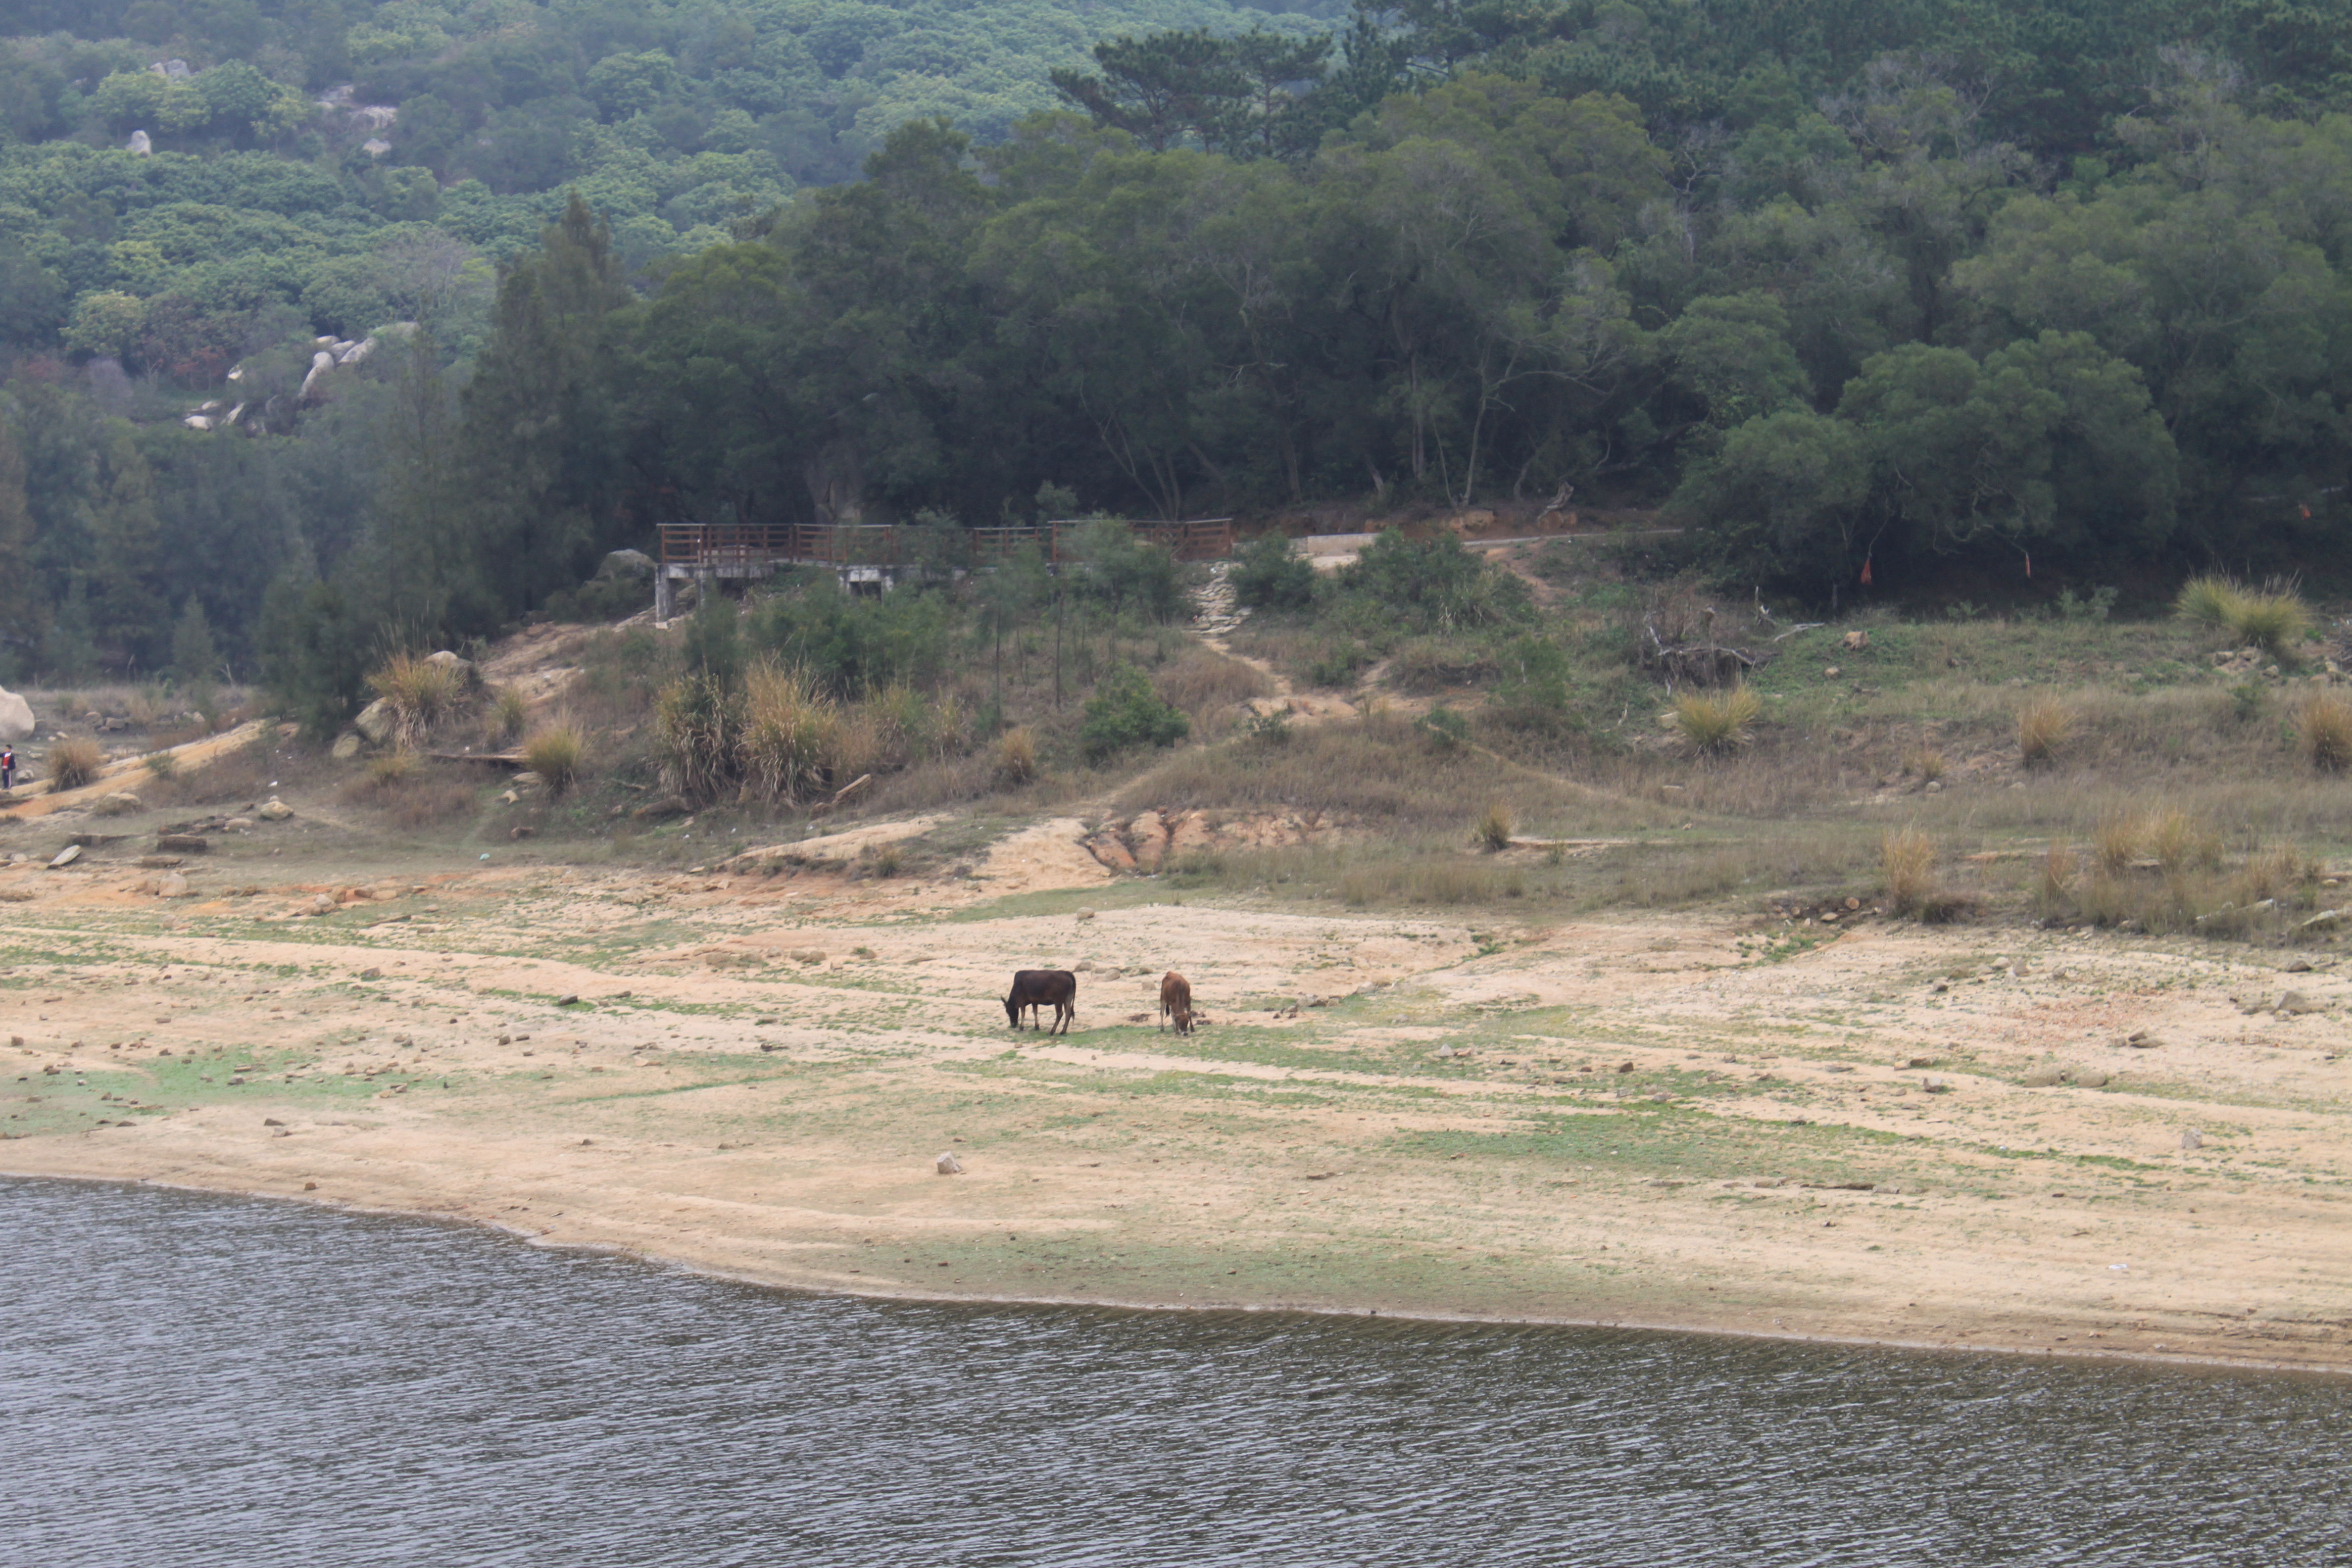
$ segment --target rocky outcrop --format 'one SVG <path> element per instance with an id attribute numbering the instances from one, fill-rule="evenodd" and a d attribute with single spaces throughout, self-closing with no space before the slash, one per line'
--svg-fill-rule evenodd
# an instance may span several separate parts
<path id="1" fill-rule="evenodd" d="M 397 720 L 389 700 L 379 698 L 366 706 L 353 721 L 353 728 L 371 743 L 386 744 L 395 733 Z"/>
<path id="2" fill-rule="evenodd" d="M 600 565 L 595 576 L 602 578 L 630 576 L 650 576 L 656 570 L 656 562 L 644 552 L 634 549 L 621 549 L 609 552 Z"/>

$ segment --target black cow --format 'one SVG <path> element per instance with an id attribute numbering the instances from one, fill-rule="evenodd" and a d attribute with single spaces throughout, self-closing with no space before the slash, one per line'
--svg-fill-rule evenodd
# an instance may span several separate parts
<path id="1" fill-rule="evenodd" d="M 1075 1019 L 1076 974 L 1072 972 L 1057 970 L 1024 970 L 1014 974 L 1011 992 L 1003 1000 L 1011 1026 L 1019 1028 L 1023 1011 L 1031 1012 L 1034 1025 L 1038 1023 L 1036 1010 L 1046 1005 L 1054 1007 L 1056 1024 L 1048 1033 L 1066 1033 L 1069 1023 Z"/>

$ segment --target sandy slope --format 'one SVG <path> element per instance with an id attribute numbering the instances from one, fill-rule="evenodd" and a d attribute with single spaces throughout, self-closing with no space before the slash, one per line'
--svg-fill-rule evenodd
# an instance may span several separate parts
<path id="1" fill-rule="evenodd" d="M 136 891 L 130 868 L 0 874 L 0 1169 L 136 1179 L 465 1216 L 555 1242 L 627 1248 L 782 1284 L 894 1294 L 1273 1306 L 1685 1326 L 1895 1342 L 2352 1367 L 2352 1124 L 2346 1116 L 2345 982 L 2240 950 L 2046 933 L 1740 928 L 1715 918 L 1617 919 L 1541 927 L 1326 912 L 1292 905 L 1178 905 L 1163 883 L 1108 879 L 1064 821 L 1000 837 L 968 879 L 854 882 L 818 862 L 770 876 L 297 864 L 266 840 L 223 845 L 215 871 L 263 879 L 263 895 L 170 906 Z M 1082 963 L 1080 1027 L 1066 1038 L 1011 1037 L 996 998 L 1011 968 Z M 1189 1040 L 1150 1023 L 1159 974 L 1183 969 L 1213 1021 Z M 2102 1087 L 2023 1085 L 2037 1064 L 2115 1075 Z M 380 894 L 302 917 L 316 891 L 357 883 Z M 2315 1012 L 2245 1013 L 2292 986 Z"/>

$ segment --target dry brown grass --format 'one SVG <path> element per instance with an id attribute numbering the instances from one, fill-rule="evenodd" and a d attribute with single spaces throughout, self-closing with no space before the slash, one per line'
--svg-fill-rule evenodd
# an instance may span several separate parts
<path id="1" fill-rule="evenodd" d="M 1016 786 L 1028 784 L 1037 777 L 1039 770 L 1036 737 L 1034 731 L 1025 726 L 1017 726 L 1003 732 L 998 739 L 993 749 L 994 772 L 1003 782 Z"/>
<path id="2" fill-rule="evenodd" d="M 2044 919 L 2052 919 L 2071 906 L 2070 901 L 2080 870 L 2080 858 L 2073 849 L 2062 844 L 2053 844 L 2046 851 L 2041 863 L 2039 882 L 2035 893 L 2036 910 Z"/>
<path id="3" fill-rule="evenodd" d="M 1272 693 L 1273 685 L 1257 668 L 1193 642 L 1153 673 L 1150 683 L 1160 698 L 1199 722 L 1222 710 Z"/>
<path id="4" fill-rule="evenodd" d="M 1509 847 L 1516 827 L 1516 822 L 1508 806 L 1501 802 L 1489 803 L 1474 826 L 1473 836 L 1475 843 L 1486 853 L 1496 853 Z"/>
<path id="5" fill-rule="evenodd" d="M 466 676 L 456 664 L 401 653 L 394 655 L 368 677 L 368 685 L 389 705 L 399 737 L 411 743 L 422 741 L 462 712 L 472 696 Z"/>
<path id="6" fill-rule="evenodd" d="M 107 761 L 106 753 L 97 742 L 84 737 L 68 737 L 57 742 L 49 748 L 45 760 L 45 766 L 53 790 L 60 791 L 81 788 L 96 782 Z"/>
<path id="7" fill-rule="evenodd" d="M 2192 869 L 2209 869 L 2219 864 L 2222 847 L 2221 834 L 2202 818 L 2173 806 L 2152 811 L 2144 821 L 2140 838 L 2161 869 L 2168 873 Z"/>
<path id="8" fill-rule="evenodd" d="M 1903 762 L 1904 771 L 1918 777 L 1924 783 L 1940 782 L 1948 773 L 1948 762 L 1944 752 L 1932 746 L 1918 746 L 1906 752 Z"/>
<path id="9" fill-rule="evenodd" d="M 796 803 L 820 789 L 835 760 L 843 724 L 839 706 L 820 692 L 803 672 L 762 663 L 749 673 L 746 683 L 744 727 L 738 746 L 743 780 L 742 790 L 746 797 L 783 804 Z"/>
<path id="10" fill-rule="evenodd" d="M 2017 742 L 2021 760 L 2028 768 L 2048 766 L 2073 733 L 2075 717 L 2068 706 L 2054 697 L 2043 696 L 2030 700 L 2018 711 L 2016 725 Z"/>
<path id="11" fill-rule="evenodd" d="M 1915 915 L 1927 907 L 1936 891 L 1936 847 L 1933 840 L 1916 828 L 1907 826 L 1885 833 L 1880 843 L 1880 863 L 1892 909 L 1898 914 Z"/>
<path id="12" fill-rule="evenodd" d="M 2312 766 L 2325 773 L 2340 773 L 2352 767 L 2352 705 L 2333 695 L 2320 694 L 2307 699 L 2296 712 L 2296 736 L 2302 752 Z"/>

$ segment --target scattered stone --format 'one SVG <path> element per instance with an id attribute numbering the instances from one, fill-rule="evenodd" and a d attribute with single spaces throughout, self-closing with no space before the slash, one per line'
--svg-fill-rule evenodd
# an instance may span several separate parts
<path id="1" fill-rule="evenodd" d="M 2079 1069 L 2075 1074 L 2074 1080 L 2077 1087 L 2095 1089 L 2105 1087 L 2111 1080 L 2109 1076 L 2105 1070 L 2096 1068 Z"/>
<path id="2" fill-rule="evenodd" d="M 2162 1040 L 2145 1029 L 2126 1036 L 2121 1043 L 2126 1048 L 2139 1049 L 2149 1049 L 2161 1047 Z"/>
<path id="3" fill-rule="evenodd" d="M 2185 1152 L 2193 1151 L 2202 1148 L 2201 1130 L 2193 1127 L 2183 1130 L 2179 1136 L 2180 1148 Z"/>
<path id="4" fill-rule="evenodd" d="M 155 841 L 158 851 L 177 855 L 207 853 L 210 847 L 209 840 L 198 835 L 187 834 L 160 834 Z"/>
<path id="5" fill-rule="evenodd" d="M 954 1175 L 963 1173 L 964 1170 L 957 1157 L 950 1152 L 944 1152 L 937 1157 L 935 1163 L 937 1173 L 943 1176 Z"/>
<path id="6" fill-rule="evenodd" d="M 578 994 L 570 994 L 558 998 L 554 1005 L 560 1007 L 578 1005 L 582 999 Z"/>
<path id="7" fill-rule="evenodd" d="M 1090 921 L 1097 918 L 1097 911 L 1091 908 L 1081 908 L 1076 912 L 1076 918 L 1080 921 Z"/>
<path id="8" fill-rule="evenodd" d="M 2307 932 L 2335 930 L 2344 921 L 2346 911 L 2340 909 L 2323 910 L 2298 923 L 2294 929 L 2298 931 Z"/>
<path id="9" fill-rule="evenodd" d="M 497 798 L 501 805 L 513 805 L 520 804 L 520 796 L 514 789 L 509 789 L 502 792 Z"/>
<path id="10" fill-rule="evenodd" d="M 796 962 L 814 964 L 824 963 L 826 955 L 824 950 L 810 948 L 792 950 L 789 954 L 790 958 Z"/>
<path id="11" fill-rule="evenodd" d="M 519 788 L 529 788 L 541 785 L 544 782 L 541 774 L 535 772 L 525 770 L 513 774 L 510 782 Z"/>
<path id="12" fill-rule="evenodd" d="M 516 826 L 509 830 L 510 839 L 520 841 L 535 837 L 535 828 L 530 826 Z"/>
<path id="13" fill-rule="evenodd" d="M 383 971 L 377 967 L 370 967 L 360 973 L 359 978 L 363 981 L 376 981 L 383 979 Z"/>
<path id="14" fill-rule="evenodd" d="M 2021 1081 L 2025 1087 L 2040 1088 L 2055 1086 L 2063 1080 L 2063 1073 L 2054 1064 L 2044 1064 L 2030 1068 L 2023 1076 Z"/>
<path id="15" fill-rule="evenodd" d="M 1634 1062 L 1627 1061 L 1619 1065 L 1614 1071 L 1620 1074 L 1629 1074 L 1637 1070 Z"/>
<path id="16" fill-rule="evenodd" d="M 89 807 L 94 816 L 111 816 L 129 815 L 143 809 L 143 802 L 134 794 L 128 792 L 115 792 L 103 796 Z"/>
<path id="17" fill-rule="evenodd" d="M 631 815 L 637 819 L 650 819 L 667 816 L 688 815 L 693 807 L 680 796 L 669 795 L 646 804 L 635 808 Z"/>
<path id="18" fill-rule="evenodd" d="M 2288 991 L 2282 995 L 2275 1009 L 2278 1014 L 2294 1016 L 2321 1012 L 2322 1004 L 2300 991 Z"/>
<path id="19" fill-rule="evenodd" d="M 259 808 L 257 815 L 262 820 L 275 823 L 289 819 L 294 816 L 294 811 L 274 795 Z"/>
<path id="20" fill-rule="evenodd" d="M 1906 1062 L 1908 1068 L 1916 1069 L 1931 1068 L 1936 1065 L 1936 1058 L 1914 1056 Z"/>
<path id="21" fill-rule="evenodd" d="M 1074 964 L 1073 973 L 1090 973 L 1094 967 L 1091 961 L 1081 961 Z"/>
<path id="22" fill-rule="evenodd" d="M 362 738 L 356 731 L 349 731 L 339 737 L 331 749 L 331 759 L 340 762 L 350 762 L 357 757 L 362 746 Z"/>
<path id="23" fill-rule="evenodd" d="M 1870 647 L 1869 634 L 1864 630 L 1855 630 L 1845 633 L 1841 639 L 1840 646 L 1848 651 L 1863 651 Z"/>
<path id="24" fill-rule="evenodd" d="M 2298 958 L 2284 965 L 2284 972 L 2290 973 L 2305 973 L 2313 972 L 2313 965 L 2306 960 Z"/>
<path id="25" fill-rule="evenodd" d="M 1841 667 L 1832 665 L 1823 668 L 1823 676 L 1827 679 L 1836 679 L 1843 675 Z"/>
<path id="26" fill-rule="evenodd" d="M 77 845 L 68 845 L 57 855 L 48 864 L 48 868 L 55 869 L 63 868 L 71 865 L 80 858 L 82 851 L 81 847 Z"/>
<path id="27" fill-rule="evenodd" d="M 1452 1058 L 1457 1054 L 1452 1046 L 1441 1046 L 1433 1055 L 1440 1058 Z"/>
<path id="28" fill-rule="evenodd" d="M 168 899 L 184 898 L 191 896 L 190 885 L 184 874 L 175 871 L 165 874 L 157 880 L 156 891 L 159 896 Z"/>
<path id="29" fill-rule="evenodd" d="M 1924 1080 L 1922 1086 L 1923 1091 L 1931 1094 L 1938 1094 L 1950 1092 L 1951 1086 L 1937 1079 L 1931 1078 Z"/>
<path id="30" fill-rule="evenodd" d="M 262 1124 L 266 1127 L 277 1127 L 285 1125 L 280 1120 L 274 1118 L 266 1118 Z"/>
<path id="31" fill-rule="evenodd" d="M 183 864 L 183 858 L 178 856 L 154 855 L 138 858 L 136 863 L 142 869 L 172 869 Z"/>
<path id="32" fill-rule="evenodd" d="M 314 895 L 308 907 L 310 913 L 315 916 L 332 913 L 336 907 L 332 899 L 325 894 Z"/>
<path id="33" fill-rule="evenodd" d="M 250 832 L 256 827 L 255 819 L 244 816 L 233 816 L 225 820 L 222 825 L 222 830 L 226 832 Z"/>

